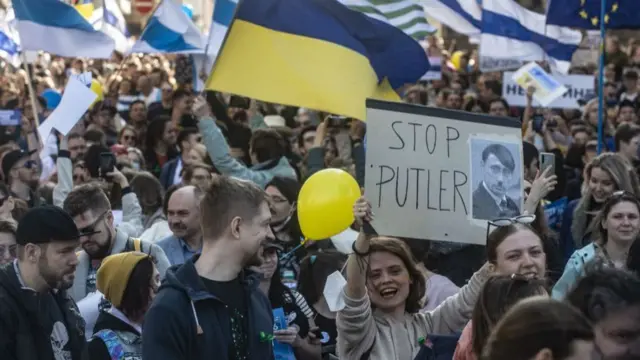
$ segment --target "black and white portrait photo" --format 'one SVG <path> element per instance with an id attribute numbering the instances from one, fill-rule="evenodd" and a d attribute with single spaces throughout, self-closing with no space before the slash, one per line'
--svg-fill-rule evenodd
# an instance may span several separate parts
<path id="1" fill-rule="evenodd" d="M 472 218 L 479 220 L 492 220 L 504 218 L 511 218 L 521 214 L 522 180 L 520 145 L 514 142 L 502 142 L 480 138 L 471 138 L 470 143 L 471 176 L 473 185 L 472 196 Z"/>

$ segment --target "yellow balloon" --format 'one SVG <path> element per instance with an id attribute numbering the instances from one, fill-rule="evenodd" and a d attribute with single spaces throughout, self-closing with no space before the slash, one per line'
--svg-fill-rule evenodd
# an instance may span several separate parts
<path id="1" fill-rule="evenodd" d="M 353 209 L 353 203 L 361 196 L 360 187 L 354 178 L 348 173 L 339 169 L 324 169 L 312 175 L 302 186 L 298 199 L 298 218 L 302 232 L 306 239 L 313 240 L 322 240 L 338 234 L 348 228 L 354 222 Z"/>
<path id="2" fill-rule="evenodd" d="M 461 58 L 464 54 L 464 52 L 462 51 L 455 51 L 451 57 L 450 61 L 452 65 L 453 65 L 455 70 L 460 70 L 460 62 Z"/>

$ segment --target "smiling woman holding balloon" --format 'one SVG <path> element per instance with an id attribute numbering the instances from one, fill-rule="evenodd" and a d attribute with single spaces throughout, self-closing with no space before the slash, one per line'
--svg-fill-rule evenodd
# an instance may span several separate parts
<path id="1" fill-rule="evenodd" d="M 353 247 L 354 253 L 349 256 L 347 267 L 347 283 L 343 290 L 345 306 L 338 314 L 337 320 L 338 334 L 337 348 L 339 357 L 347 359 L 394 360 L 413 359 L 418 353 L 425 338 L 431 334 L 445 335 L 455 333 L 461 330 L 469 320 L 480 291 L 490 273 L 488 265 L 483 266 L 460 291 L 457 295 L 451 296 L 433 311 L 421 313 L 421 302 L 425 292 L 425 280 L 412 257 L 410 251 L 402 241 L 394 238 L 372 236 L 361 231 Z M 373 219 L 370 203 L 362 196 L 354 203 L 353 213 L 357 223 L 363 228 Z"/>

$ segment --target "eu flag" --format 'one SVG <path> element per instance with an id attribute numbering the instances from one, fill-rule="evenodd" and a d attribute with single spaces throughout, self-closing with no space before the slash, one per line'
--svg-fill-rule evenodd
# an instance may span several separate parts
<path id="1" fill-rule="evenodd" d="M 550 0 L 547 12 L 547 24 L 552 25 L 566 26 L 583 29 L 600 29 L 601 9 L 602 0 Z M 605 27 L 609 29 L 633 29 L 640 28 L 640 0 L 605 0 L 606 4 L 605 21 Z"/>

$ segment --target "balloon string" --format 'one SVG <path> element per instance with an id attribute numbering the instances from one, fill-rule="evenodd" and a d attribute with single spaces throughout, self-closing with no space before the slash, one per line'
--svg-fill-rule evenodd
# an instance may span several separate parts
<path id="1" fill-rule="evenodd" d="M 296 246 L 290 251 L 281 256 L 280 259 L 281 261 L 284 260 L 293 255 L 293 253 L 303 246 L 305 244 L 306 240 L 305 238 L 300 244 Z"/>

